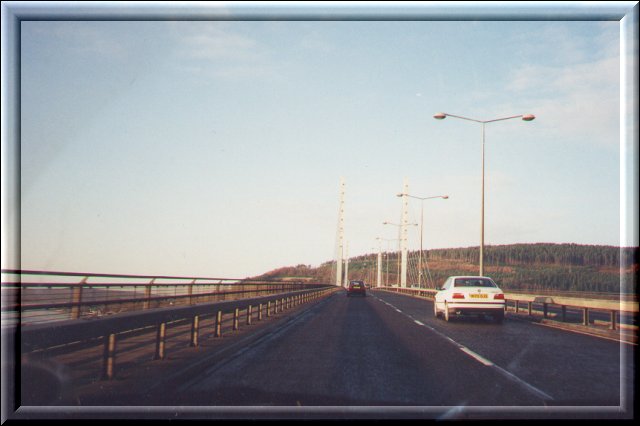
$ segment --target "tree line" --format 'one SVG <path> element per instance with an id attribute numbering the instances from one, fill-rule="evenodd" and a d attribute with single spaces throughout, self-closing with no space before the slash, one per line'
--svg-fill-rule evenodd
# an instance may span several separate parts
<path id="1" fill-rule="evenodd" d="M 639 267 L 637 247 L 624 247 L 569 244 L 535 243 L 537 244 L 522 244 L 485 246 L 485 274 L 491 276 L 504 290 L 547 290 L 570 291 L 613 292 L 617 293 L 623 290 L 635 292 Z M 442 284 L 448 276 L 478 274 L 470 271 L 479 263 L 479 247 L 436 249 L 423 252 L 424 265 L 423 270 L 425 281 L 430 286 Z M 318 282 L 330 283 L 335 281 L 335 262 L 328 261 L 317 267 L 305 265 L 278 268 L 256 278 L 308 277 Z M 377 259 L 377 252 L 350 258 L 349 279 L 371 280 Z M 383 275 L 383 282 L 387 279 L 390 284 L 397 283 L 397 270 L 398 252 L 388 252 L 388 263 L 385 258 L 382 263 Z M 408 256 L 417 256 L 419 252 L 413 251 Z"/>
<path id="2" fill-rule="evenodd" d="M 570 244 L 537 243 L 533 244 L 518 244 L 485 246 L 484 255 L 486 264 L 513 265 L 517 264 L 610 267 L 627 267 L 638 263 L 638 249 L 633 247 L 624 247 Z M 435 259 L 462 260 L 471 263 L 479 263 L 479 247 L 466 247 L 468 248 L 436 249 L 428 251 L 429 259 Z"/>

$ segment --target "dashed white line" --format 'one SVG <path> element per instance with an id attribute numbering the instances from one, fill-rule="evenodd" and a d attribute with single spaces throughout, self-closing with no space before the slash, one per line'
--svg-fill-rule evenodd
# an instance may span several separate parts
<path id="1" fill-rule="evenodd" d="M 461 350 L 469 355 L 478 361 L 486 366 L 493 366 L 494 364 L 490 361 L 486 359 L 478 354 L 463 346 L 464 347 L 460 347 Z"/>
<path id="2" fill-rule="evenodd" d="M 436 329 L 417 320 L 407 314 L 405 315 L 417 324 L 425 327 L 449 341 L 461 350 L 484 365 L 494 369 L 508 379 L 519 384 L 525 388 L 530 392 L 543 399 L 548 400 L 553 400 L 554 398 L 541 390 L 523 380 L 489 360 L 474 352 Z M 403 312 L 388 302 L 378 298 L 382 302 L 393 308 L 398 312 Z"/>
<path id="3" fill-rule="evenodd" d="M 492 367 L 504 376 L 509 379 L 523 386 L 531 392 L 543 399 L 548 400 L 553 400 L 554 398 L 537 388 L 523 380 L 506 370 L 494 364 Z"/>

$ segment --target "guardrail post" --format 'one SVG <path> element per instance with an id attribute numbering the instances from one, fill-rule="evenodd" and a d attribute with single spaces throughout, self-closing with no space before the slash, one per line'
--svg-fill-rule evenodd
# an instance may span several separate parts
<path id="1" fill-rule="evenodd" d="M 188 296 L 189 305 L 192 305 L 193 303 L 193 298 L 192 300 L 193 292 L 193 285 L 195 284 L 196 280 L 197 279 L 193 279 L 189 285 L 188 288 Z"/>
<path id="2" fill-rule="evenodd" d="M 222 312 L 218 311 L 216 316 L 214 337 L 221 337 L 222 335 L 222 327 L 221 329 L 222 323 Z"/>
<path id="3" fill-rule="evenodd" d="M 566 322 L 566 305 L 562 305 L 562 322 Z"/>
<path id="4" fill-rule="evenodd" d="M 262 321 L 263 317 L 262 318 L 263 314 L 262 303 L 260 303 L 258 307 L 258 321 Z"/>
<path id="5" fill-rule="evenodd" d="M 531 316 L 532 316 L 532 304 L 534 304 L 530 301 L 528 301 L 528 315 Z"/>
<path id="6" fill-rule="evenodd" d="M 616 330 L 616 311 L 614 310 L 612 310 L 610 314 L 610 320 L 611 318 L 610 325 L 610 329 L 612 330 Z"/>
<path id="7" fill-rule="evenodd" d="M 250 304 L 247 309 L 247 313 L 246 322 L 247 325 L 251 325 L 252 319 L 252 307 Z"/>
<path id="8" fill-rule="evenodd" d="M 589 312 L 588 308 L 583 308 L 583 325 L 588 326 L 589 324 Z"/>
<path id="9" fill-rule="evenodd" d="M 143 303 L 143 309 L 146 309 L 145 310 L 150 308 L 150 302 L 152 290 L 152 287 L 155 282 L 156 278 L 153 278 L 147 285 L 145 288 L 145 300 Z"/>
<path id="10" fill-rule="evenodd" d="M 267 312 L 266 310 L 267 317 L 270 317 L 271 315 L 271 301 L 268 301 L 267 304 Z"/>
<path id="11" fill-rule="evenodd" d="M 225 290 L 224 285 L 220 285 L 218 288 L 218 290 L 220 293 L 219 298 L 224 301 L 225 299 L 226 301 L 226 294 Z M 221 280 L 220 283 L 221 284 L 222 284 Z"/>
<path id="12" fill-rule="evenodd" d="M 191 333 L 190 346 L 193 347 L 197 347 L 198 345 L 199 329 L 199 316 L 197 315 L 193 317 L 191 328 Z"/>
<path id="13" fill-rule="evenodd" d="M 239 312 L 239 308 L 235 308 L 234 312 L 233 321 L 233 331 L 238 330 L 239 326 L 238 327 Z"/>
<path id="14" fill-rule="evenodd" d="M 113 379 L 115 370 L 116 341 L 116 334 L 112 333 L 105 337 L 104 341 L 103 362 L 103 369 L 102 380 L 109 380 Z"/>
<path id="15" fill-rule="evenodd" d="M 73 303 L 71 310 L 71 319 L 79 319 L 81 315 L 81 306 L 83 285 L 87 283 L 88 277 L 85 277 L 82 281 L 74 286 L 72 292 L 72 298 L 71 302 Z"/>
<path id="16" fill-rule="evenodd" d="M 166 323 L 162 322 L 163 323 L 158 324 L 157 330 L 156 347 L 155 354 L 153 360 L 163 360 L 165 357 L 165 351 L 166 329 Z"/>
<path id="17" fill-rule="evenodd" d="M 546 318 L 548 317 L 548 305 L 547 303 L 543 303 L 543 317 Z"/>

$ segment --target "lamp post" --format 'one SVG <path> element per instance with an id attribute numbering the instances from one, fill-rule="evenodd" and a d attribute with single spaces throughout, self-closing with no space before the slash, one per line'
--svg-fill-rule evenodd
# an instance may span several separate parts
<path id="1" fill-rule="evenodd" d="M 441 112 L 436 114 L 432 117 L 439 120 L 445 119 L 447 117 L 452 117 L 475 122 L 481 123 L 482 131 L 482 175 L 481 198 L 481 233 L 480 242 L 479 265 L 479 275 L 484 276 L 484 211 L 485 189 L 484 177 L 485 175 L 485 124 L 494 122 L 507 120 L 511 119 L 520 118 L 524 121 L 531 121 L 535 119 L 535 115 L 531 114 L 518 115 L 488 120 L 481 120 L 445 113 Z"/>
<path id="2" fill-rule="evenodd" d="M 419 197 L 404 193 L 399 193 L 396 197 L 408 196 L 406 197 L 417 199 L 421 201 L 421 211 L 420 234 L 420 251 L 419 255 L 418 278 L 418 287 L 421 288 L 422 265 L 423 245 L 423 218 L 424 200 L 440 198 L 444 199 L 448 199 L 449 197 L 448 195 L 444 195 L 425 197 Z"/>
<path id="3" fill-rule="evenodd" d="M 376 240 L 382 241 L 383 240 L 387 242 L 387 250 L 384 255 L 386 260 L 386 271 L 385 276 L 386 274 L 385 282 L 385 286 L 389 286 L 389 242 L 392 241 L 399 241 L 399 239 L 386 239 L 378 237 L 376 237 Z"/>
<path id="4" fill-rule="evenodd" d="M 381 244 L 379 241 L 377 249 L 376 247 L 372 248 L 373 251 L 377 250 L 376 264 L 376 268 L 374 272 L 376 279 L 376 287 L 380 287 L 381 285 L 381 256 L 382 258 L 381 249 Z M 373 274 L 372 276 L 372 282 L 373 280 Z"/>
<path id="5" fill-rule="evenodd" d="M 402 255 L 402 273 L 399 271 L 401 270 L 400 263 L 400 256 L 398 256 L 398 268 L 397 275 L 399 279 L 397 282 L 398 287 L 406 286 L 406 233 L 400 231 L 406 226 L 418 226 L 418 223 L 405 224 L 407 223 L 398 224 L 386 221 L 382 225 L 391 225 L 399 227 L 399 245 L 403 242 Z"/>

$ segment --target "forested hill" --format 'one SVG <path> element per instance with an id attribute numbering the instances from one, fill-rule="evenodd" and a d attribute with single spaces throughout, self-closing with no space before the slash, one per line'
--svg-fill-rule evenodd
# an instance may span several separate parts
<path id="1" fill-rule="evenodd" d="M 624 248 L 609 246 L 543 243 L 485 246 L 485 274 L 495 279 L 502 288 L 516 290 L 532 289 L 610 292 L 621 292 L 621 280 L 626 284 L 624 290 L 635 292 L 639 267 L 638 262 L 638 248 Z M 423 252 L 423 275 L 429 287 L 440 284 L 450 275 L 478 274 L 479 251 L 477 247 L 434 249 Z M 272 271 L 255 278 L 270 279 L 298 279 L 323 282 L 335 282 L 335 262 L 327 262 L 317 267 L 302 265 L 283 267 Z M 377 252 L 349 259 L 349 279 L 362 279 L 373 284 L 375 279 Z M 383 282 L 396 283 L 398 252 L 383 253 Z M 418 252 L 413 250 L 409 255 L 409 269 L 416 268 Z"/>
<path id="2" fill-rule="evenodd" d="M 637 253 L 637 248 L 623 248 L 612 246 L 540 243 L 534 244 L 521 244 L 485 246 L 485 264 L 502 265 L 514 265 L 518 264 L 541 265 L 587 266 L 600 268 L 604 267 L 619 268 L 638 264 Z M 437 249 L 428 251 L 429 257 L 433 259 L 455 259 L 476 264 L 479 260 L 479 248 L 474 246 L 469 248 Z"/>

